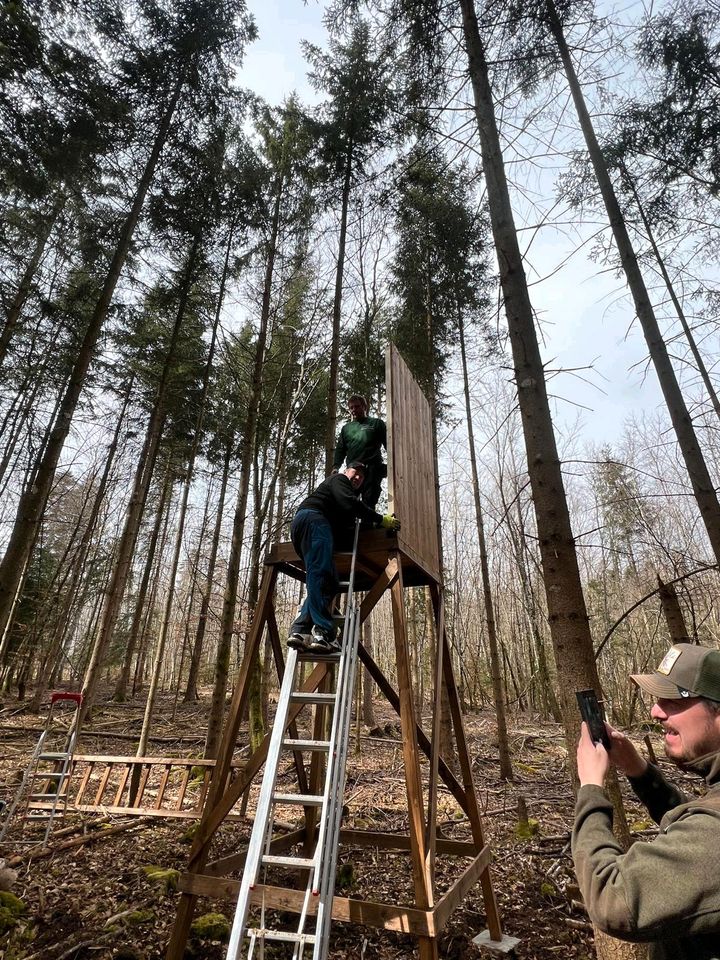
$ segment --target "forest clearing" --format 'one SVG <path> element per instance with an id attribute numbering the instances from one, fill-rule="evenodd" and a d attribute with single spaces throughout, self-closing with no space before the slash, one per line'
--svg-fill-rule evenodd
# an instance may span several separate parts
<path id="1" fill-rule="evenodd" d="M 659 724 L 666 755 L 683 769 L 715 755 L 720 739 L 720 463 L 718 207 L 720 188 L 720 18 L 716 0 L 326 0 L 82 0 L 15 0 L 0 7 L 0 659 L 3 829 L 51 832 L 63 849 L 16 869 L 23 910 L 5 890 L 3 960 L 223 956 L 222 946 L 193 945 L 202 898 L 230 919 L 229 895 L 238 901 L 228 952 L 236 960 L 243 936 L 312 945 L 314 960 L 344 956 L 474 956 L 471 934 L 522 938 L 517 956 L 642 960 L 645 948 L 603 937 L 603 930 L 650 940 L 653 960 L 685 934 L 717 960 L 720 883 L 698 869 L 720 812 L 691 805 L 625 740 L 602 727 L 582 739 L 576 692 L 593 690 L 618 731 Z M 708 890 L 715 927 L 677 931 L 654 869 L 619 899 L 601 883 L 597 904 L 581 908 L 567 843 L 574 811 L 617 870 L 667 849 L 644 815 L 625 779 L 657 817 L 685 816 L 701 828 L 673 890 L 687 890 L 684 923 Z M 71 789 L 85 819 L 104 809 L 87 836 L 54 814 Z M 37 741 L 49 705 L 66 714 L 58 749 Z M 265 897 L 278 927 L 251 927 Z M 292 753 L 297 791 L 283 793 L 286 772 L 284 750 Z M 592 861 L 582 891 L 611 872 Z M 720 766 L 701 771 L 711 792 L 720 785 Z M 344 913 L 367 920 L 364 933 L 338 922 Z M 234 820 L 245 801 L 256 822 Z M 301 930 L 280 928 L 298 914 Z M 299 869 L 306 891 L 289 884 Z"/>
<path id="2" fill-rule="evenodd" d="M 27 905 L 16 926 L 0 940 L 0 955 L 6 960 L 92 960 L 158 960 L 163 957 L 178 893 L 147 877 L 146 867 L 183 871 L 188 858 L 187 821 L 137 820 L 130 830 L 103 839 L 103 832 L 127 818 L 84 815 L 92 840 L 35 862 L 15 864 L 18 877 L 12 889 Z M 492 875 L 507 931 L 521 940 L 517 960 L 550 960 L 557 957 L 585 960 L 592 956 L 592 931 L 579 904 L 568 847 L 573 805 L 561 727 L 530 714 L 511 718 L 510 736 L 518 786 L 527 800 L 530 817 L 537 821 L 537 834 L 516 838 L 517 818 L 513 790 L 499 779 L 496 727 L 492 709 L 466 717 L 475 780 L 493 853 Z M 350 752 L 346 821 L 370 821 L 376 829 L 399 830 L 407 817 L 397 717 L 385 709 L 377 714 L 377 729 L 361 728 L 359 755 L 355 732 Z M 342 888 L 350 897 L 372 891 L 372 900 L 388 889 L 400 903 L 412 898 L 407 857 L 350 848 L 341 857 Z M 83 733 L 82 751 L 95 754 L 125 754 L 142 720 L 141 704 L 121 704 L 103 702 L 92 728 Z M 153 752 L 197 757 L 206 702 L 179 707 L 174 721 L 172 697 L 162 698 Z M 339 923 L 332 926 L 332 957 L 394 958 L 412 955 L 415 943 L 402 935 Z M 3 794 L 28 759 L 36 738 L 28 731 L 35 721 L 16 701 L 6 700 L 0 718 L 5 757 L 0 772 Z M 475 888 L 452 918 L 441 944 L 442 956 L 464 960 L 481 955 L 469 941 L 486 925 L 479 891 Z M 467 834 L 467 824 L 446 792 L 442 802 L 450 812 L 441 821 L 444 835 L 460 837 Z M 222 960 L 225 948 L 218 942 L 196 940 L 194 957 Z M 639 837 L 653 835 L 636 801 L 627 808 Z M 247 827 L 226 826 L 222 842 L 227 849 L 247 840 Z M 233 904 L 205 900 L 201 914 L 218 911 L 230 920 Z M 59 847 L 77 840 L 78 832 L 70 832 L 52 842 Z M 57 822 L 60 831 L 77 821 Z"/>

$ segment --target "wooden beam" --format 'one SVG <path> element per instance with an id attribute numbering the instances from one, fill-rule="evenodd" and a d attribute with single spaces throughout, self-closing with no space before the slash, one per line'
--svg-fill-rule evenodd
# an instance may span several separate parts
<path id="1" fill-rule="evenodd" d="M 438 933 L 443 929 L 451 914 L 460 904 L 470 890 L 487 871 L 492 855 L 489 846 L 485 846 L 467 868 L 439 901 L 433 910 L 434 916 L 435 928 Z"/>
<path id="2" fill-rule="evenodd" d="M 360 619 L 361 625 L 367 619 L 381 597 L 392 585 L 398 577 L 400 568 L 397 558 L 391 558 L 373 586 L 367 593 L 362 602 L 360 608 Z"/>
<path id="3" fill-rule="evenodd" d="M 204 818 L 197 832 L 204 830 L 207 834 L 208 841 L 222 823 L 247 787 L 264 764 L 269 746 L 270 734 L 267 734 L 261 744 L 248 760 L 236 780 L 231 784 Z M 314 692 L 326 674 L 330 664 L 330 662 L 318 663 L 300 689 L 304 692 Z M 300 703 L 291 706 L 288 715 L 289 724 L 295 720 L 306 704 Z"/>
<path id="4" fill-rule="evenodd" d="M 389 833 L 350 829 L 341 829 L 340 834 L 340 842 L 349 846 L 368 847 L 405 852 L 410 852 L 410 836 Z M 442 855 L 466 857 L 475 857 L 477 853 L 477 848 L 474 842 L 460 841 L 438 838 L 436 842 L 437 852 Z"/>
<path id="5" fill-rule="evenodd" d="M 360 641 L 358 649 L 360 659 L 390 704 L 399 715 L 400 712 L 400 700 L 398 694 L 368 651 Z M 463 810 L 467 813 L 466 807 L 467 803 L 465 791 L 441 756 L 438 767 L 440 776 Z M 428 758 L 431 750 L 430 741 L 420 726 L 416 724 L 416 733 L 418 744 Z"/>
<path id="6" fill-rule="evenodd" d="M 406 933 L 420 937 L 435 937 L 433 912 L 410 907 L 337 897 L 333 897 L 332 920 L 356 923 Z M 178 886 L 182 892 L 196 896 L 237 900 L 241 881 L 223 879 L 200 874 L 185 873 L 180 876 Z M 251 894 L 250 903 L 256 905 L 264 904 L 267 909 L 276 909 L 300 914 L 303 908 L 306 892 L 257 883 Z M 317 899 L 312 897 L 308 910 L 309 915 L 317 913 Z"/>
<path id="7" fill-rule="evenodd" d="M 415 715 L 410 663 L 409 659 L 402 578 L 402 572 L 399 568 L 397 578 L 391 588 L 391 599 L 398 684 L 403 757 L 404 763 L 411 849 L 411 859 L 416 902 L 421 909 L 427 909 L 433 906 L 432 878 L 427 872 L 424 831 L 424 816 L 423 793 L 417 742 L 417 724 Z"/>
<path id="8" fill-rule="evenodd" d="M 483 827 L 472 775 L 472 771 L 460 704 L 447 637 L 443 632 L 442 640 L 445 683 L 447 688 L 458 754 L 467 801 L 467 811 L 474 839 L 480 848 L 484 847 Z M 502 929 L 499 911 L 489 869 L 485 869 L 481 876 L 484 903 L 491 940 L 502 941 Z"/>
<path id="9" fill-rule="evenodd" d="M 434 878 L 435 858 L 436 850 L 437 796 L 439 753 L 440 747 L 443 692 L 443 661 L 442 640 L 444 628 L 444 607 L 440 588 L 436 585 L 429 588 L 434 620 L 435 646 L 434 693 L 433 702 L 433 719 L 431 735 L 431 744 L 430 767 L 428 777 L 428 802 L 426 826 L 426 862 L 429 875 Z"/>
<path id="10" fill-rule="evenodd" d="M 221 877 L 241 869 L 245 863 L 247 852 L 247 848 L 241 851 L 207 863 L 205 870 L 205 875 Z M 300 828 L 280 836 L 274 837 L 270 844 L 270 852 L 276 854 L 284 852 L 303 840 L 305 836 L 305 828 Z"/>

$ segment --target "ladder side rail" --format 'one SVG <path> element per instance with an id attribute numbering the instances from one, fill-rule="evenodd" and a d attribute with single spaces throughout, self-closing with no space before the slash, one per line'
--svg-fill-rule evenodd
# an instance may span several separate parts
<path id="1" fill-rule="evenodd" d="M 352 632 L 350 628 L 354 609 L 354 597 L 353 593 L 355 565 L 358 543 L 360 523 L 357 519 L 355 526 L 355 531 L 348 589 L 346 614 L 343 629 L 343 636 L 340 659 L 337 670 L 337 683 L 336 700 L 331 730 L 328 764 L 328 768 L 323 795 L 323 814 L 319 823 L 313 877 L 313 891 L 318 892 L 322 883 L 323 865 L 323 858 L 326 848 L 325 842 L 328 822 L 334 819 L 331 804 L 334 792 L 334 781 L 337 776 L 337 767 L 336 760 L 341 739 L 348 734 L 345 728 L 345 710 L 344 705 L 347 698 L 347 677 L 351 661 Z"/>
<path id="2" fill-rule="evenodd" d="M 4 818 L 4 822 L 0 834 L 0 842 L 4 841 L 16 811 L 23 801 L 25 801 L 25 809 L 23 813 L 23 820 L 27 812 L 32 783 L 35 776 L 44 744 L 48 736 L 53 713 L 53 704 L 51 703 L 45 726 L 41 733 L 29 762 L 23 773 L 22 778 Z"/>
<path id="3" fill-rule="evenodd" d="M 232 928 L 226 956 L 226 960 L 238 960 L 245 931 L 251 889 L 256 883 L 265 844 L 267 826 L 273 803 L 272 798 L 287 720 L 297 661 L 297 651 L 289 648 L 276 714 L 265 763 L 265 768 L 253 828 L 248 846 L 243 874 Z"/>
<path id="4" fill-rule="evenodd" d="M 357 661 L 357 651 L 359 636 L 359 614 L 354 595 L 354 580 L 360 524 L 358 519 L 355 528 L 355 534 L 348 589 L 346 615 L 344 626 L 341 660 L 338 670 L 338 689 L 330 751 L 329 767 L 326 783 L 326 814 L 321 823 L 317 843 L 319 861 L 314 884 L 319 897 L 316 926 L 316 935 L 313 953 L 314 960 L 327 955 L 338 848 L 338 844 L 346 775 L 346 765 L 349 728 Z"/>
<path id="5" fill-rule="evenodd" d="M 324 849 L 322 854 L 323 868 L 319 897 L 315 943 L 312 960 L 325 960 L 329 947 L 329 934 L 332 915 L 332 908 L 342 812 L 347 769 L 346 765 L 347 757 L 351 711 L 357 664 L 357 648 L 359 637 L 359 617 L 357 608 L 353 605 L 350 615 L 351 624 L 348 654 L 349 660 L 342 706 L 343 714 L 341 726 L 343 734 L 338 745 L 338 750 L 333 759 L 333 793 L 328 814 L 328 826 L 324 840 Z"/>
<path id="6" fill-rule="evenodd" d="M 61 798 L 63 801 L 63 812 L 67 811 L 68 796 L 67 791 L 61 796 L 63 785 L 67 782 L 72 761 L 75 738 L 75 733 L 70 737 L 68 753 L 62 762 L 59 772 L 61 776 L 57 779 L 55 792 L 53 795 L 53 801 L 50 809 L 43 842 L 47 845 L 53 822 L 57 813 L 57 808 Z"/>

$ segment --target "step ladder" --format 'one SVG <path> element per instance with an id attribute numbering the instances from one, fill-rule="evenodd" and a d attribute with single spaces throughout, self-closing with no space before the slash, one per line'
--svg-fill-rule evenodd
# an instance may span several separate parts
<path id="1" fill-rule="evenodd" d="M 51 694 L 49 710 L 45 725 L 13 800 L 5 812 L 4 820 L 0 832 L 0 842 L 5 841 L 13 827 L 17 827 L 18 842 L 28 844 L 47 843 L 56 816 L 65 814 L 67 802 L 67 784 L 71 771 L 78 726 L 77 721 L 82 702 L 82 694 L 60 691 Z M 44 825 L 45 829 L 41 839 L 24 837 L 24 829 L 27 824 Z M 57 719 L 63 707 L 71 707 L 65 714 L 69 719 L 69 725 L 57 729 Z"/>
<path id="2" fill-rule="evenodd" d="M 341 653 L 330 656 L 289 649 L 259 797 L 227 953 L 227 960 L 238 960 L 242 956 L 251 959 L 257 946 L 262 958 L 266 943 L 286 944 L 294 960 L 301 960 L 305 947 L 312 947 L 312 960 L 324 960 L 327 956 L 346 771 L 346 764 L 360 627 L 360 612 L 353 593 L 359 526 L 356 522 L 349 581 L 340 585 L 347 590 L 346 610 L 342 622 Z M 261 876 L 279 868 L 297 870 L 306 877 L 302 909 L 291 929 L 274 929 L 266 925 L 264 904 L 260 904 L 258 925 L 248 926 L 252 893 Z M 313 856 L 282 856 L 271 853 L 275 807 L 293 803 L 315 813 L 317 826 Z M 280 761 L 288 752 L 326 758 L 324 792 L 316 794 L 286 793 L 277 788 Z M 289 738 L 288 732 L 291 704 L 313 704 L 323 712 L 327 730 L 327 711 L 332 709 L 329 740 Z M 304 662 L 333 660 L 335 668 L 329 674 L 334 689 L 308 693 L 299 691 L 299 665 Z M 315 913 L 314 929 L 306 930 L 308 919 Z"/>

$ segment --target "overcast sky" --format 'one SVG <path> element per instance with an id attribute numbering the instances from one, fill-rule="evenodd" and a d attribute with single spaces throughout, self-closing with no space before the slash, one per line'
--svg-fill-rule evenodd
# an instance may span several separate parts
<path id="1" fill-rule="evenodd" d="M 553 227 L 522 232 L 523 223 L 532 225 L 536 213 L 519 207 L 515 209 L 523 249 L 533 236 L 528 271 L 533 305 L 541 321 L 543 355 L 549 367 L 579 370 L 578 376 L 567 373 L 551 379 L 549 391 L 563 400 L 557 401 L 555 419 L 560 430 L 574 422 L 581 411 L 584 436 L 595 442 L 610 442 L 621 434 L 625 420 L 632 415 L 655 411 L 663 400 L 653 370 L 647 372 L 645 344 L 622 281 L 605 271 L 582 250 L 559 269 L 578 240 Z M 241 83 L 275 105 L 295 90 L 306 104 L 316 101 L 316 95 L 308 83 L 300 43 L 304 38 L 323 47 L 326 35 L 322 22 L 323 5 L 315 0 L 249 0 L 248 5 L 258 25 L 259 39 L 247 51 Z M 536 181 L 540 193 L 546 192 L 548 204 L 553 202 L 553 175 L 544 174 Z M 582 371 L 593 364 L 594 371 Z"/>

